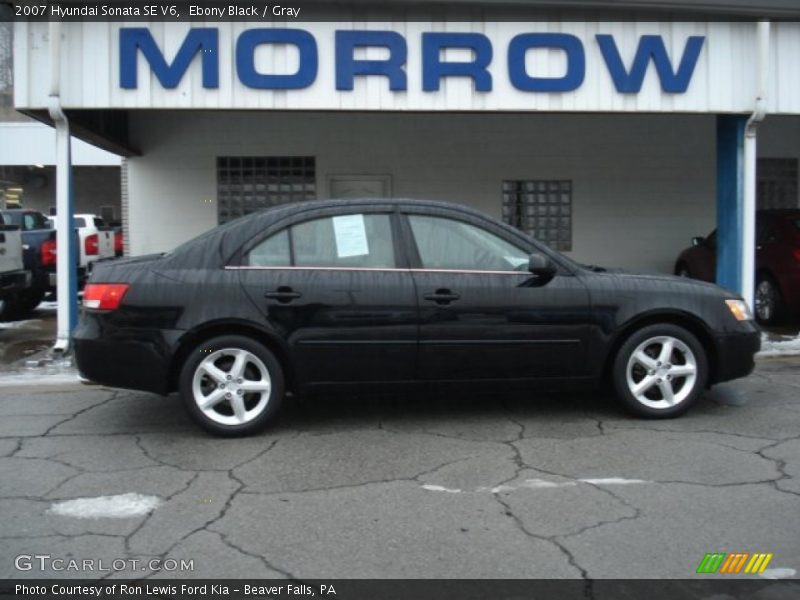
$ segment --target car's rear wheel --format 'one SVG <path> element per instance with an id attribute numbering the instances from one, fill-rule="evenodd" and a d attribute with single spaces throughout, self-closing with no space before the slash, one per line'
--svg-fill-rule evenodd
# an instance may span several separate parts
<path id="1" fill-rule="evenodd" d="M 185 363 L 180 376 L 180 392 L 186 408 L 193 419 L 207 430 L 217 435 L 230 437 L 247 435 L 262 429 L 278 411 L 284 396 L 284 378 L 280 363 L 270 351 L 255 340 L 242 336 L 221 336 L 205 342 L 195 349 Z"/>
<path id="2" fill-rule="evenodd" d="M 759 275 L 756 285 L 755 296 L 755 315 L 759 323 L 769 325 L 777 323 L 780 317 L 782 306 L 782 301 L 780 291 L 774 280 L 769 275 Z"/>
<path id="3" fill-rule="evenodd" d="M 699 397 L 706 385 L 708 374 L 706 352 L 696 337 L 684 328 L 670 324 L 658 324 L 645 327 L 632 334 L 622 345 L 614 360 L 613 377 L 617 395 L 627 409 L 638 416 L 650 418 L 670 418 L 684 413 Z"/>

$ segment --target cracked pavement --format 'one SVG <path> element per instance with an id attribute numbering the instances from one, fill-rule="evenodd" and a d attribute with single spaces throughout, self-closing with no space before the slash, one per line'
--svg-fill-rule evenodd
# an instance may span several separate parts
<path id="1" fill-rule="evenodd" d="M 714 388 L 684 418 L 648 422 L 627 417 L 605 394 L 530 396 L 524 394 L 478 395 L 420 393 L 373 397 L 338 396 L 292 399 L 272 427 L 256 437 L 228 440 L 209 437 L 187 419 L 178 398 L 70 385 L 5 387 L 0 395 L 0 574 L 3 578 L 50 577 L 429 578 L 690 578 L 706 552 L 774 552 L 771 568 L 800 569 L 800 358 L 762 360 L 751 377 Z M 61 558 L 194 560 L 193 572 L 126 571 L 95 573 L 15 570 L 16 555 L 42 553 Z M 132 493 L 157 496 L 163 503 L 144 517 L 83 519 L 49 513 L 53 502 Z"/>

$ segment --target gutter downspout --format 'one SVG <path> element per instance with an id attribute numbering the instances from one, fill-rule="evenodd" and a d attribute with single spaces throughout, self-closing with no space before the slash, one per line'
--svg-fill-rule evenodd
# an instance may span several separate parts
<path id="1" fill-rule="evenodd" d="M 742 212 L 742 257 L 741 266 L 742 270 L 740 279 L 742 287 L 740 294 L 754 310 L 755 278 L 756 228 L 756 201 L 757 133 L 758 125 L 765 119 L 767 112 L 767 99 L 769 79 L 770 21 L 762 20 L 757 23 L 757 86 L 754 110 L 747 122 L 745 128 L 744 151 L 744 192 Z"/>
<path id="2" fill-rule="evenodd" d="M 58 300 L 57 307 L 57 338 L 53 351 L 60 353 L 68 352 L 70 345 L 70 335 L 77 322 L 77 288 L 76 257 L 71 180 L 71 150 L 69 122 L 61 107 L 60 91 L 61 75 L 61 29 L 59 21 L 50 21 L 49 26 L 50 56 L 50 87 L 48 103 L 48 112 L 55 126 L 56 140 L 56 215 L 57 231 L 56 235 L 57 253 L 56 259 Z"/>

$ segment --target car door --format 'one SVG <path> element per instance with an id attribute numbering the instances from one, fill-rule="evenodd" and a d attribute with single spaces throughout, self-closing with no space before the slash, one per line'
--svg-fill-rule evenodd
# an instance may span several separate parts
<path id="1" fill-rule="evenodd" d="M 258 306 L 268 326 L 287 341 L 298 376 L 303 383 L 322 383 L 407 381 L 414 378 L 417 335 L 417 302 L 412 278 L 397 242 L 396 218 L 390 209 L 381 212 L 345 211 L 298 221 L 260 240 L 247 251 L 241 271 L 241 281 L 252 301 Z"/>
<path id="2" fill-rule="evenodd" d="M 589 294 L 580 280 L 564 268 L 547 281 L 527 271 L 530 253 L 537 247 L 515 236 L 511 238 L 490 222 L 469 222 L 456 215 L 409 212 L 404 215 L 404 233 L 411 249 L 410 253 L 420 309 L 419 373 L 422 379 L 466 380 L 561 378 L 586 374 L 586 353 L 590 317 Z"/>

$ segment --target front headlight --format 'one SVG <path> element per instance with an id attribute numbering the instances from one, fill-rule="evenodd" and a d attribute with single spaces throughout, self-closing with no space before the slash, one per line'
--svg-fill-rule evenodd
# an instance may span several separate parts
<path id="1" fill-rule="evenodd" d="M 744 300 L 732 299 L 727 299 L 725 302 L 729 310 L 736 320 L 743 321 L 752 320 L 753 318 L 752 314 L 747 304 Z"/>

